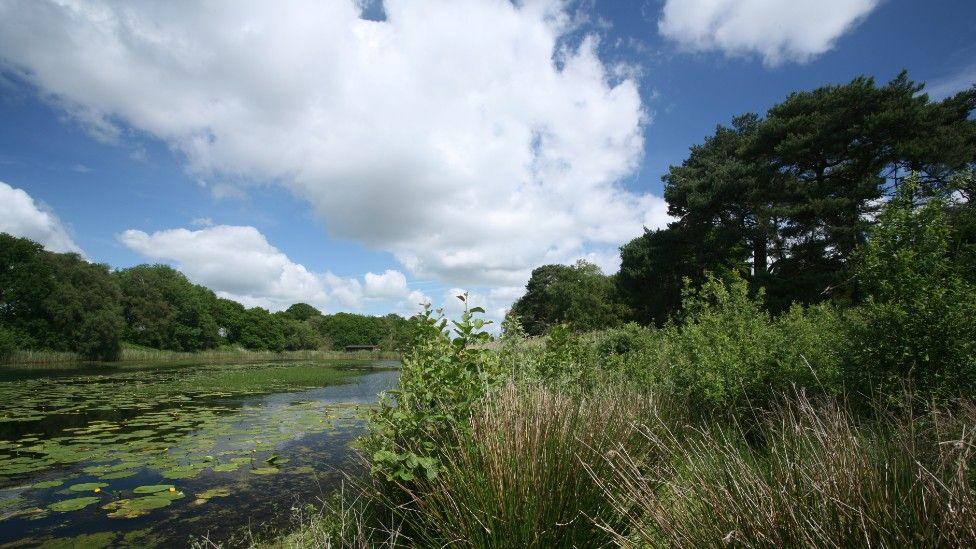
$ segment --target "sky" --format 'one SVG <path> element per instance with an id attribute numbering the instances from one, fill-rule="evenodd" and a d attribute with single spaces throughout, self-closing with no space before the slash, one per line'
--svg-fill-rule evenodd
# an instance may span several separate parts
<path id="1" fill-rule="evenodd" d="M 763 112 L 793 91 L 846 82 L 863 73 L 884 83 L 904 69 L 935 98 L 946 97 L 976 82 L 976 3 L 971 0 L 615 0 L 600 1 L 506 0 L 291 0 L 279 2 L 224 0 L 194 3 L 93 0 L 0 0 L 0 231 L 33 238 L 54 252 L 70 251 L 117 269 L 143 263 L 166 263 L 225 297 L 276 311 L 304 301 L 326 311 L 413 314 L 424 301 L 456 313 L 462 290 L 498 320 L 523 290 L 533 268 L 548 263 L 595 262 L 608 274 L 618 270 L 620 245 L 669 221 L 660 177 L 719 125 L 744 112 Z"/>

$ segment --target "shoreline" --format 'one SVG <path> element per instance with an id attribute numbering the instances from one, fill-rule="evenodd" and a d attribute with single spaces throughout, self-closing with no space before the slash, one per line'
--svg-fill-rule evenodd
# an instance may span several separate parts
<path id="1" fill-rule="evenodd" d="M 399 360 L 401 353 L 390 351 L 367 352 L 363 351 L 356 352 L 313 350 L 291 351 L 253 351 L 241 348 L 221 349 L 187 352 L 127 347 L 122 349 L 119 360 L 113 361 L 93 361 L 85 359 L 76 353 L 41 351 L 18 351 L 0 362 L 0 369 L 18 370 L 27 369 L 63 369 L 140 366 L 157 364 L 164 365 L 189 365 L 201 363 L 226 363 L 230 362 L 249 363 L 269 361 L 279 362 L 290 361 L 322 361 L 343 360 L 358 361 Z"/>

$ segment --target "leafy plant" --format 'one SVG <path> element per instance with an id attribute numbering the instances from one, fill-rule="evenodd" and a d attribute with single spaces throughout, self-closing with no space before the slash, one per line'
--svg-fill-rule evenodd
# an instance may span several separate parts
<path id="1" fill-rule="evenodd" d="M 490 322 L 476 316 L 485 312 L 481 307 L 467 307 L 467 295 L 460 295 L 459 299 L 466 305 L 460 320 L 449 323 L 439 311 L 435 313 L 427 304 L 419 318 L 419 334 L 413 348 L 403 357 L 398 389 L 381 398 L 379 405 L 370 417 L 370 434 L 362 443 L 371 459 L 373 470 L 391 480 L 410 481 L 418 477 L 435 478 L 439 470 L 439 457 L 446 450 L 445 443 L 467 431 L 468 420 L 473 404 L 504 378 L 496 355 L 482 347 L 491 337 L 484 329 Z"/>
<path id="2" fill-rule="evenodd" d="M 973 394 L 976 389 L 976 284 L 972 283 L 952 247 L 952 228 L 948 222 L 946 198 L 938 195 L 919 206 L 914 205 L 920 190 L 916 178 L 912 176 L 902 184 L 896 197 L 885 207 L 867 245 L 857 259 L 855 270 L 858 282 L 869 295 L 867 302 L 853 313 L 847 340 L 848 361 L 845 376 L 855 388 L 868 392 L 873 387 L 886 392 L 905 383 L 924 393 L 948 397 Z"/>

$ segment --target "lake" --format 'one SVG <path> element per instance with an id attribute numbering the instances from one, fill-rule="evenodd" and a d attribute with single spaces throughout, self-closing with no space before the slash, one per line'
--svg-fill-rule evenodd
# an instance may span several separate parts
<path id="1" fill-rule="evenodd" d="M 299 507 L 320 502 L 339 485 L 343 474 L 360 466 L 350 443 L 364 431 L 363 413 L 380 392 L 396 386 L 396 361 L 358 362 L 126 367 L 62 371 L 0 371 L 0 546 L 132 546 L 185 545 L 195 536 L 235 545 L 245 543 L 248 535 L 265 535 L 286 529 Z"/>

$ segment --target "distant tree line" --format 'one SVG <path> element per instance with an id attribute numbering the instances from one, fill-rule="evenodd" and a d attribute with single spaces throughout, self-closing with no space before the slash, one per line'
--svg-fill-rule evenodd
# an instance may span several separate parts
<path id="1" fill-rule="evenodd" d="M 253 350 L 279 351 L 315 349 L 341 350 L 345 345 L 358 344 L 378 345 L 385 350 L 404 348 L 412 339 L 414 322 L 394 314 L 378 317 L 347 313 L 324 315 L 310 304 L 298 303 L 283 311 L 272 313 L 261 307 L 248 308 L 237 302 L 219 297 L 211 290 L 192 283 L 180 272 L 166 265 L 141 265 L 112 272 L 106 265 L 89 263 L 76 254 L 60 254 L 46 251 L 39 243 L 0 232 L 0 356 L 16 350 L 44 350 L 76 352 L 89 359 L 116 360 L 124 342 L 152 348 L 177 351 L 198 351 L 230 345 Z"/>
<path id="2" fill-rule="evenodd" d="M 762 116 L 751 112 L 734 118 L 730 126 L 719 126 L 703 143 L 693 146 L 688 157 L 664 176 L 664 196 L 674 221 L 661 230 L 648 230 L 621 248 L 621 266 L 618 274 L 606 277 L 592 264 L 542 266 L 534 270 L 524 295 L 511 310 L 530 334 L 543 334 L 552 324 L 565 323 L 582 330 L 633 321 L 660 326 L 681 313 L 683 289 L 700 286 L 709 276 L 738 275 L 746 279 L 752 293 L 764 292 L 766 307 L 773 313 L 785 312 L 792 303 L 809 304 L 830 300 L 846 305 L 863 301 L 867 294 L 851 275 L 851 260 L 863 247 L 880 209 L 909 175 L 917 174 L 918 202 L 938 195 L 951 197 L 948 213 L 954 253 L 976 277 L 976 216 L 973 205 L 976 189 L 972 175 L 976 164 L 976 87 L 940 101 L 933 101 L 904 73 L 880 87 L 872 78 L 858 77 L 849 83 L 793 93 Z"/>

